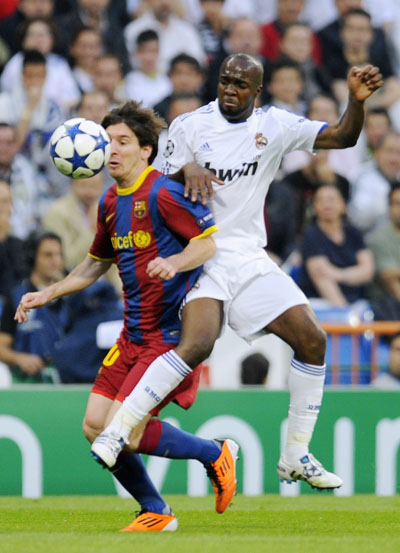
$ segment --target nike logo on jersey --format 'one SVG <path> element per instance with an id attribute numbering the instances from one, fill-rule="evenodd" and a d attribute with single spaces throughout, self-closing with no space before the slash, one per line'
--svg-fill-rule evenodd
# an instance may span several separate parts
<path id="1" fill-rule="evenodd" d="M 206 142 L 200 146 L 199 151 L 208 152 L 209 152 L 213 151 L 208 142 Z"/>
<path id="2" fill-rule="evenodd" d="M 244 162 L 240 168 L 232 169 L 216 169 L 212 167 L 209 162 L 205 162 L 205 168 L 209 170 L 215 174 L 219 180 L 226 181 L 231 181 L 236 179 L 242 176 L 252 176 L 256 173 L 258 166 L 258 162 L 256 161 L 251 163 Z"/>

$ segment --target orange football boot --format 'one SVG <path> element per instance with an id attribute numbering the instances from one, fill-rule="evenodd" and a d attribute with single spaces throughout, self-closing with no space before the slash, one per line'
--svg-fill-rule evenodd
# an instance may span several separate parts
<path id="1" fill-rule="evenodd" d="M 236 474 L 236 467 L 237 453 L 240 447 L 233 440 L 227 439 L 222 442 L 221 454 L 217 460 L 206 465 L 207 474 L 211 481 L 216 499 L 216 512 L 223 513 L 230 504 L 232 499 L 235 494 L 237 485 Z"/>

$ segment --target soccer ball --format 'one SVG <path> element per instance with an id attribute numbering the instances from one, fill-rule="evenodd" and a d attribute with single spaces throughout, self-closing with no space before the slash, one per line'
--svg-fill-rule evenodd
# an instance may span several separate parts
<path id="1" fill-rule="evenodd" d="M 62 174 L 76 179 L 89 178 L 100 172 L 108 162 L 110 157 L 110 139 L 103 127 L 99 124 L 91 120 L 83 118 L 74 118 L 66 121 L 55 130 L 50 139 L 50 155 L 55 166 Z"/>

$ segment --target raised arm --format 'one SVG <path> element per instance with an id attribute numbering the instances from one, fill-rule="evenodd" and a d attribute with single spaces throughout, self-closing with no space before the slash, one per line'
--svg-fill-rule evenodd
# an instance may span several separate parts
<path id="1" fill-rule="evenodd" d="M 51 301 L 58 298 L 84 289 L 97 280 L 100 276 L 106 272 L 111 265 L 111 262 L 106 262 L 94 259 L 88 255 L 77 267 L 62 280 L 38 292 L 31 292 L 23 295 L 16 311 L 14 319 L 20 323 L 28 321 L 27 312 L 34 308 L 38 308 L 47 304 Z"/>
<path id="2" fill-rule="evenodd" d="M 347 78 L 347 82 L 349 90 L 349 98 L 347 107 L 343 115 L 337 124 L 327 126 L 317 137 L 314 146 L 317 149 L 337 149 L 350 147 L 355 145 L 361 132 L 364 120 L 364 102 L 368 98 L 377 90 L 383 86 L 383 80 L 378 67 L 367 65 L 363 67 L 354 67 L 350 70 Z"/>

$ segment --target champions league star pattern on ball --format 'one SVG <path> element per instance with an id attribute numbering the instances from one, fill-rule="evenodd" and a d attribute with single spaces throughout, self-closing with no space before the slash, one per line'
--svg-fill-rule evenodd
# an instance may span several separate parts
<path id="1" fill-rule="evenodd" d="M 50 140 L 50 155 L 56 168 L 62 173 L 75 179 L 88 178 L 100 172 L 108 162 L 110 157 L 110 140 L 107 133 L 102 126 L 92 120 L 81 118 L 74 118 L 66 121 L 55 130 Z"/>

